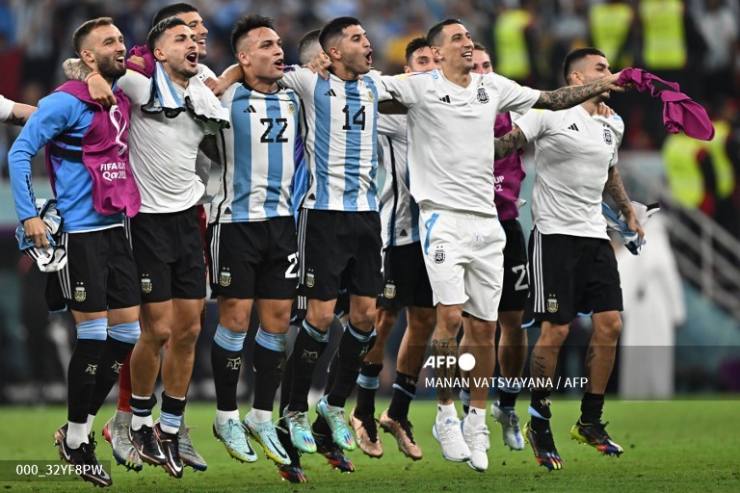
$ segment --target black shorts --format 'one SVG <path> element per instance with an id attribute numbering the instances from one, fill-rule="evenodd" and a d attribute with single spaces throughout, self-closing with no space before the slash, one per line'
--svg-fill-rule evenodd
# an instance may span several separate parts
<path id="1" fill-rule="evenodd" d="M 140 299 L 136 274 L 137 270 L 130 244 L 123 227 L 115 227 L 103 230 L 81 233 L 63 233 L 61 242 L 66 248 L 68 260 L 66 267 L 56 274 L 57 282 L 50 282 L 47 292 L 47 302 L 52 309 L 61 307 L 59 303 L 52 300 L 61 292 L 61 297 L 68 308 L 82 312 L 97 312 L 140 305 Z"/>
<path id="2" fill-rule="evenodd" d="M 622 311 L 622 296 L 619 273 L 613 248 L 608 240 L 557 234 L 543 235 L 535 228 L 529 240 L 530 270 L 532 281 L 528 299 L 525 320 L 547 321 L 557 324 L 569 324 L 579 313 L 615 311 Z"/>
<path id="3" fill-rule="evenodd" d="M 415 242 L 408 245 L 388 247 L 384 250 L 383 261 L 383 289 L 377 300 L 378 307 L 393 311 L 412 306 L 417 307 L 434 308 L 432 290 L 424 261 L 421 242 Z"/>
<path id="4" fill-rule="evenodd" d="M 382 285 L 381 254 L 382 245 L 379 214 L 375 212 L 349 212 L 303 209 L 300 216 L 299 226 L 300 272 L 300 292 L 309 299 L 332 300 L 338 297 L 343 279 L 350 295 L 377 297 Z"/>
<path id="5" fill-rule="evenodd" d="M 131 219 L 131 231 L 133 250 L 139 274 L 142 303 L 167 301 L 174 298 L 185 299 L 203 299 L 206 294 L 206 278 L 202 236 L 200 231 L 198 210 L 196 206 L 183 211 L 172 213 L 140 213 Z"/>
<path id="6" fill-rule="evenodd" d="M 297 242 L 295 222 L 292 216 L 274 218 L 267 221 L 211 224 L 208 229 L 208 242 L 210 246 L 210 279 L 212 291 L 215 296 L 242 299 L 293 299 L 296 293 L 298 274 Z"/>
<path id="7" fill-rule="evenodd" d="M 502 294 L 499 306 L 499 312 L 524 310 L 529 288 L 529 281 L 527 269 L 527 249 L 521 226 L 517 219 L 505 221 L 500 221 L 506 236 L 506 244 L 504 250 L 504 273 Z"/>

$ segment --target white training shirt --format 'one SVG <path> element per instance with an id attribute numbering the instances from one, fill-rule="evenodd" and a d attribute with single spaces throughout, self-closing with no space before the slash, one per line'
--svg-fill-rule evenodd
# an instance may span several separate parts
<path id="1" fill-rule="evenodd" d="M 14 104 L 14 101 L 5 98 L 4 96 L 0 95 L 0 121 L 5 121 L 11 116 Z"/>
<path id="2" fill-rule="evenodd" d="M 199 146 L 204 137 L 212 131 L 209 127 L 193 118 L 188 111 L 183 111 L 173 118 L 166 117 L 165 112 L 154 114 L 142 113 L 141 106 L 149 101 L 151 94 L 151 79 L 129 69 L 126 74 L 118 80 L 117 84 L 131 99 L 132 113 L 129 137 L 130 162 L 138 185 L 141 197 L 141 213 L 171 213 L 185 210 L 198 203 L 205 191 L 205 185 L 196 172 L 196 164 Z M 183 98 L 185 90 L 178 85 L 172 84 Z"/>
<path id="3" fill-rule="evenodd" d="M 409 174 L 407 158 L 408 143 L 407 136 L 407 119 L 405 115 L 390 115 L 380 114 L 378 128 L 380 148 L 380 165 L 376 180 L 380 201 L 380 207 L 381 227 L 384 247 L 405 245 L 420 241 L 418 220 L 419 214 L 418 206 L 411 196 L 409 185 Z"/>
<path id="4" fill-rule="evenodd" d="M 624 133 L 624 124 L 621 118 L 615 114 L 608 118 L 589 114 L 581 104 L 572 108 L 558 111 L 532 110 L 516 121 L 515 125 L 519 127 L 529 142 L 534 142 L 536 175 L 532 196 L 532 212 L 534 226 L 543 234 L 563 234 L 575 236 L 608 239 L 606 221 L 602 214 L 602 196 L 610 167 L 614 166 L 618 159 L 618 149 Z"/>
<path id="5" fill-rule="evenodd" d="M 408 155 L 410 174 L 411 193 L 421 207 L 439 208 L 474 213 L 487 216 L 497 216 L 494 201 L 494 176 L 491 164 L 494 160 L 493 128 L 497 112 L 516 111 L 522 112 L 532 107 L 539 98 L 540 92 L 520 85 L 495 73 L 481 74 L 471 73 L 470 85 L 464 88 L 447 80 L 439 69 L 428 72 L 382 78 L 382 82 L 393 97 L 408 107 L 408 139 L 411 144 Z"/>
<path id="6" fill-rule="evenodd" d="M 292 217 L 291 200 L 291 184 L 295 170 L 296 143 L 300 136 L 300 104 L 294 91 L 285 88 L 270 94 L 259 92 L 240 82 L 229 87 L 221 98 L 222 105 L 230 110 L 231 128 L 223 130 L 225 145 L 225 164 L 220 181 L 219 190 L 211 203 L 210 221 L 222 223 L 262 221 L 276 217 Z"/>
<path id="7" fill-rule="evenodd" d="M 375 180 L 378 165 L 377 132 L 378 101 L 389 98 L 378 81 L 368 74 L 361 76 L 359 80 L 345 81 L 332 74 L 326 79 L 306 68 L 290 68 L 281 80 L 280 84 L 295 91 L 301 97 L 305 113 L 306 131 L 304 145 L 310 180 L 310 185 L 303 204 L 304 208 L 340 211 L 377 211 L 378 207 Z"/>

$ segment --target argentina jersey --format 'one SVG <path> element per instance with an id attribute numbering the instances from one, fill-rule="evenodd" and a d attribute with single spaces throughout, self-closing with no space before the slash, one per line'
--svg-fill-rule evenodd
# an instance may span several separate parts
<path id="1" fill-rule="evenodd" d="M 300 68 L 286 73 L 280 83 L 297 91 L 303 101 L 306 127 L 305 144 L 305 153 L 310 174 L 310 186 L 304 201 L 304 208 L 343 211 L 378 211 L 377 191 L 375 183 L 378 162 L 377 133 L 379 86 L 368 74 L 357 80 L 345 81 L 331 74 L 327 80 L 306 69 Z"/>
<path id="2" fill-rule="evenodd" d="M 419 216 L 419 208 L 410 193 L 409 186 L 410 181 L 407 160 L 407 153 L 408 143 L 407 139 L 406 116 L 402 115 L 380 115 L 379 120 L 380 166 L 377 179 L 377 187 L 379 191 L 381 226 L 384 247 L 393 246 L 401 246 L 420 241 L 418 220 Z"/>
<path id="3" fill-rule="evenodd" d="M 224 166 L 218 191 L 211 204 L 211 222 L 225 223 L 259 221 L 292 215 L 291 194 L 291 185 L 296 166 L 296 147 L 300 139 L 300 105 L 295 92 L 285 89 L 269 94 L 258 92 L 241 83 L 230 86 L 221 98 L 222 104 L 230 110 L 231 128 L 223 130 Z"/>

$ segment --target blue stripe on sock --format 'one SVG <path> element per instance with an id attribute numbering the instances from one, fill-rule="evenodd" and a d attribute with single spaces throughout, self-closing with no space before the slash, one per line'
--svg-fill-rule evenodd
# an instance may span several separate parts
<path id="1" fill-rule="evenodd" d="M 77 339 L 82 340 L 96 340 L 105 341 L 107 338 L 107 317 L 85 321 L 78 323 L 76 327 L 77 335 Z"/>
<path id="2" fill-rule="evenodd" d="M 276 334 L 267 332 L 260 326 L 256 335 L 256 343 L 263 347 L 276 352 L 284 352 L 286 344 L 286 334 Z"/>
<path id="3" fill-rule="evenodd" d="M 240 352 L 243 348 L 244 342 L 247 334 L 243 332 L 234 332 L 225 327 L 220 324 L 218 324 L 214 337 L 214 342 L 225 350 L 233 352 Z"/>
<path id="4" fill-rule="evenodd" d="M 364 375 L 360 373 L 356 381 L 357 385 L 365 389 L 373 390 L 378 389 L 380 384 L 379 381 L 379 377 L 375 377 Z"/>
<path id="5" fill-rule="evenodd" d="M 181 425 L 182 421 L 182 415 L 176 415 L 169 413 L 165 412 L 161 412 L 159 422 L 160 420 L 160 424 L 168 426 L 174 428 L 179 429 Z"/>
<path id="6" fill-rule="evenodd" d="M 544 417 L 535 409 L 530 405 L 528 408 L 528 413 L 532 416 L 541 419 L 545 420 L 549 420 L 549 418 Z"/>
<path id="7" fill-rule="evenodd" d="M 346 328 L 355 339 L 362 343 L 366 343 L 370 341 L 370 340 L 375 334 L 374 328 L 370 333 L 360 331 L 360 330 L 355 327 L 348 321 Z"/>
<path id="8" fill-rule="evenodd" d="M 109 331 L 109 336 L 113 339 L 120 342 L 131 344 L 135 344 L 137 341 L 141 333 L 139 321 L 135 321 L 133 322 L 123 323 L 112 326 Z"/>
<path id="9" fill-rule="evenodd" d="M 411 393 L 409 392 L 401 386 L 395 383 L 392 386 L 393 389 L 399 391 L 404 394 L 407 395 L 410 399 L 414 399 L 415 397 L 415 393 Z"/>
<path id="10" fill-rule="evenodd" d="M 304 320 L 302 324 L 303 330 L 312 338 L 318 342 L 328 342 L 329 338 L 329 333 L 320 331 L 305 320 Z"/>

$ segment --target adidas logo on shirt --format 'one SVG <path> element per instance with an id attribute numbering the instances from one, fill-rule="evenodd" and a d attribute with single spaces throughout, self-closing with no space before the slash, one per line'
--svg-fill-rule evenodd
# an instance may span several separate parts
<path id="1" fill-rule="evenodd" d="M 256 113 L 256 110 L 253 105 L 250 104 L 244 111 L 245 112 L 252 113 Z"/>
<path id="2" fill-rule="evenodd" d="M 332 89 L 331 89 L 324 94 L 325 96 L 336 97 L 336 94 L 334 90 Z"/>
<path id="3" fill-rule="evenodd" d="M 445 95 L 444 97 L 438 99 L 441 101 L 445 103 L 450 103 L 451 101 L 449 95 Z"/>
<path id="4" fill-rule="evenodd" d="M 572 125 L 568 127 L 568 129 L 576 131 L 580 131 L 579 130 L 576 124 L 574 122 Z"/>

